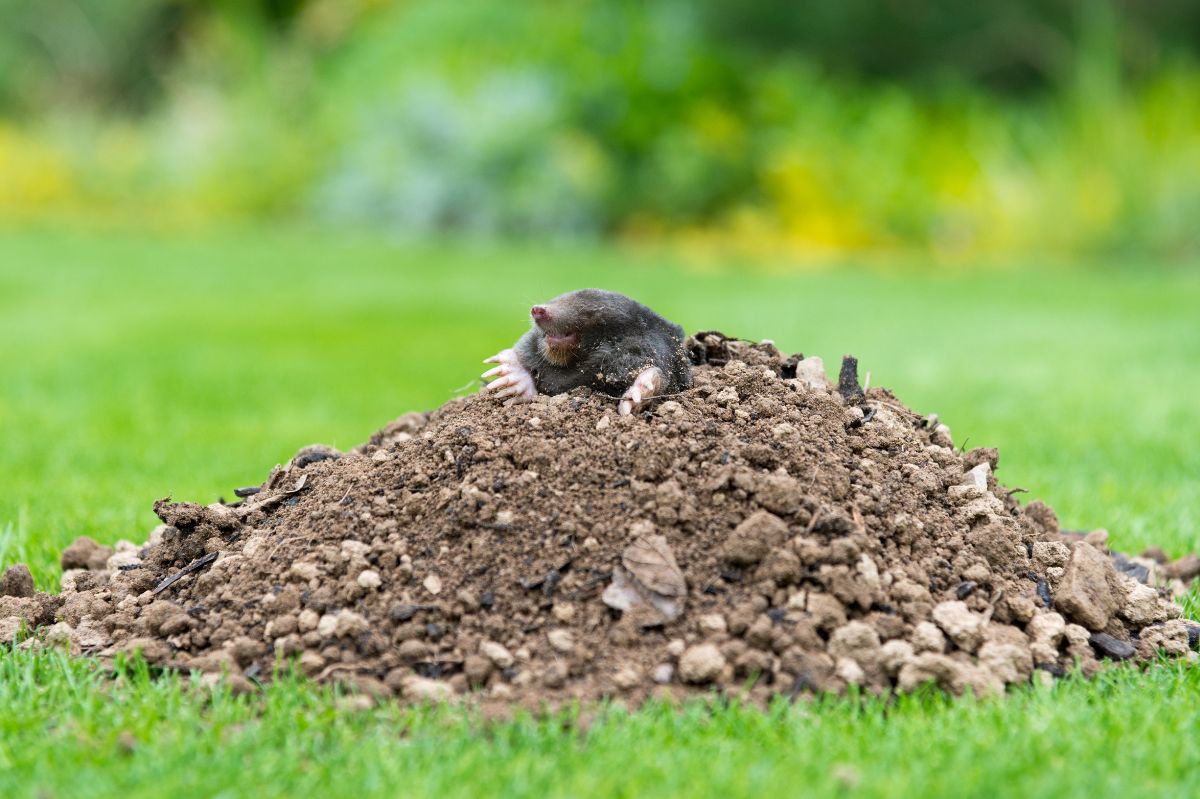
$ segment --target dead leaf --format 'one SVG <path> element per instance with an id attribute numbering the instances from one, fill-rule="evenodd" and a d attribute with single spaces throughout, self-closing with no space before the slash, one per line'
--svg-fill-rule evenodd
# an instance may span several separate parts
<path id="1" fill-rule="evenodd" d="M 682 613 L 687 591 L 684 577 L 675 560 L 669 545 L 664 536 L 641 536 L 622 552 L 623 567 L 614 567 L 611 583 L 602 594 L 602 600 L 610 607 L 625 612 L 639 606 L 650 606 L 669 621 L 673 621 Z"/>
<path id="2" fill-rule="evenodd" d="M 665 537 L 658 535 L 641 537 L 628 546 L 622 553 L 622 563 L 636 581 L 654 593 L 670 598 L 686 596 L 686 583 L 683 575 L 676 562 L 671 549 Z"/>
<path id="3" fill-rule="evenodd" d="M 617 567 L 613 569 L 612 581 L 602 594 L 602 601 L 611 608 L 624 612 L 642 601 L 642 597 L 628 577 L 623 569 Z"/>

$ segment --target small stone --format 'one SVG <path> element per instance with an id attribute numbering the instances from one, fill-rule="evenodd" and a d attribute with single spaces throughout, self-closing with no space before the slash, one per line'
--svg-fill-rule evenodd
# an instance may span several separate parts
<path id="1" fill-rule="evenodd" d="M 1166 620 L 1167 616 L 1164 608 L 1160 606 L 1158 592 L 1149 586 L 1140 583 L 1125 576 L 1122 580 L 1126 593 L 1124 603 L 1120 610 L 1120 615 L 1136 627 L 1142 627 L 1152 623 Z"/>
<path id="2" fill-rule="evenodd" d="M 788 536 L 787 524 L 777 516 L 765 510 L 761 510 L 754 513 L 739 524 L 731 534 L 722 548 L 722 556 L 734 565 L 745 566 L 756 564 L 765 557 L 770 548 L 779 544 Z"/>
<path id="3" fill-rule="evenodd" d="M 916 652 L 932 652 L 940 654 L 945 651 L 946 639 L 940 628 L 931 622 L 923 621 L 916 625 L 911 636 L 911 641 Z"/>
<path id="4" fill-rule="evenodd" d="M 1044 568 L 1065 566 L 1070 557 L 1071 551 L 1067 545 L 1059 541 L 1037 541 L 1032 544 L 1032 557 L 1035 564 Z"/>
<path id="5" fill-rule="evenodd" d="M 566 683 L 568 676 L 567 665 L 561 662 L 554 662 L 549 665 L 542 674 L 542 684 L 546 687 L 552 689 L 557 689 L 562 687 Z"/>
<path id="6" fill-rule="evenodd" d="M 304 673 L 310 676 L 316 675 L 325 667 L 326 663 L 325 659 L 319 653 L 307 650 L 301 653 L 299 660 L 299 664 Z"/>
<path id="7" fill-rule="evenodd" d="M 877 656 L 877 651 L 880 647 L 880 640 L 878 634 L 872 626 L 860 621 L 852 621 L 835 630 L 830 637 L 828 645 L 828 653 L 836 659 L 849 658 L 856 660 L 874 660 Z"/>
<path id="8" fill-rule="evenodd" d="M 724 634 L 727 630 L 727 624 L 724 616 L 719 613 L 701 615 L 696 621 L 701 631 L 707 634 Z"/>
<path id="9" fill-rule="evenodd" d="M 468 655 L 463 662 L 463 672 L 470 685 L 477 686 L 485 684 L 493 669 L 493 665 L 492 661 L 481 655 Z"/>
<path id="10" fill-rule="evenodd" d="M 507 648 L 497 642 L 485 640 L 480 643 L 480 653 L 501 669 L 506 669 L 511 667 L 515 661 L 514 657 Z"/>
<path id="11" fill-rule="evenodd" d="M 106 571 L 115 572 L 132 568 L 141 565 L 142 561 L 135 551 L 118 551 L 107 560 L 105 567 Z"/>
<path id="12" fill-rule="evenodd" d="M 10 616 L 0 618 L 0 644 L 14 644 L 21 633 L 23 626 L 23 621 L 20 617 L 14 616 Z"/>
<path id="13" fill-rule="evenodd" d="M 45 629 L 43 633 L 44 640 L 47 645 L 69 649 L 73 639 L 74 631 L 72 627 L 64 622 L 58 622 Z"/>
<path id="14" fill-rule="evenodd" d="M 547 638 L 552 648 L 561 653 L 570 653 L 574 647 L 574 638 L 570 631 L 565 629 L 553 629 L 547 634 Z"/>
<path id="15" fill-rule="evenodd" d="M 0 577 L 0 596 L 23 597 L 34 597 L 35 589 L 32 574 L 25 564 L 18 563 L 7 568 Z"/>
<path id="16" fill-rule="evenodd" d="M 837 661 L 835 671 L 835 675 L 842 679 L 846 684 L 857 685 L 862 684 L 865 680 L 866 676 L 861 666 L 854 660 L 850 658 L 842 658 Z"/>
<path id="17" fill-rule="evenodd" d="M 895 677 L 903 666 L 914 658 L 915 654 L 913 646 L 907 641 L 897 639 L 885 642 L 880 649 L 880 661 L 890 677 Z"/>
<path id="18" fill-rule="evenodd" d="M 679 662 L 679 671 L 681 679 L 685 682 L 693 684 L 705 684 L 710 683 L 718 677 L 725 665 L 725 658 L 717 647 L 712 644 L 701 644 L 689 648 L 681 656 Z"/>
<path id="19" fill-rule="evenodd" d="M 962 671 L 958 663 L 946 655 L 928 652 L 917 656 L 902 667 L 898 675 L 898 688 L 904 692 L 911 692 L 924 683 L 933 682 L 944 690 L 957 691 L 962 692 Z"/>
<path id="20" fill-rule="evenodd" d="M 636 687 L 641 681 L 641 675 L 638 670 L 632 667 L 624 667 L 617 670 L 613 676 L 613 681 L 616 686 L 620 688 L 626 690 Z"/>
<path id="21" fill-rule="evenodd" d="M 357 578 L 357 584 L 361 587 L 368 590 L 376 590 L 381 586 L 382 582 L 381 578 L 378 572 L 369 569 L 361 572 Z"/>
<path id="22" fill-rule="evenodd" d="M 961 649 L 968 652 L 973 652 L 978 648 L 987 621 L 983 615 L 971 611 L 964 602 L 960 601 L 941 602 L 934 607 L 932 614 L 934 620 L 952 641 Z"/>
<path id="23" fill-rule="evenodd" d="M 321 617 L 313 609 L 305 609 L 299 613 L 297 620 L 297 626 L 300 632 L 307 632 L 318 629 L 319 622 Z"/>
<path id="24" fill-rule="evenodd" d="M 1056 605 L 1075 621 L 1091 630 L 1102 630 L 1121 605 L 1124 592 L 1119 593 L 1117 574 L 1110 558 L 1089 544 L 1077 541 L 1072 548 L 1072 553 L 1058 587 Z"/>
<path id="25" fill-rule="evenodd" d="M 815 356 L 810 356 L 799 361 L 796 365 L 796 380 L 798 384 L 808 390 L 821 390 L 826 389 L 830 386 L 822 359 Z"/>
<path id="26" fill-rule="evenodd" d="M 302 561 L 291 564 L 289 571 L 289 575 L 302 582 L 308 582 L 318 577 L 319 573 L 318 567 L 314 563 Z"/>
<path id="27" fill-rule="evenodd" d="M 596 422 L 595 428 L 598 432 L 606 429 L 611 425 L 611 421 L 608 415 L 604 415 Z"/>
<path id="28" fill-rule="evenodd" d="M 1104 632 L 1093 632 L 1090 636 L 1089 641 L 1093 648 L 1102 656 L 1117 659 L 1127 659 L 1134 656 L 1136 650 L 1134 646 L 1126 642 L 1121 641 Z"/>
<path id="29" fill-rule="evenodd" d="M 731 386 L 727 386 L 712 396 L 711 401 L 724 406 L 733 404 L 736 405 L 739 401 L 739 397 L 737 391 Z"/>
<path id="30" fill-rule="evenodd" d="M 424 580 L 422 584 L 429 593 L 436 596 L 441 592 L 443 586 L 440 577 L 435 574 L 429 574 Z"/>
<path id="31" fill-rule="evenodd" d="M 1021 683 L 1027 681 L 1032 673 L 1033 665 L 1032 657 L 1028 648 L 1017 644 L 994 641 L 988 641 L 981 646 L 978 653 L 979 663 L 990 669 L 995 676 L 1005 684 Z"/>
<path id="32" fill-rule="evenodd" d="M 355 638 L 369 628 L 369 623 L 365 617 L 355 612 L 347 610 L 338 611 L 336 616 L 335 631 L 336 635 L 341 638 Z"/>
<path id="33" fill-rule="evenodd" d="M 661 685 L 665 685 L 671 683 L 674 675 L 674 667 L 668 663 L 664 663 L 655 667 L 652 673 L 652 678 L 654 682 Z"/>
<path id="34" fill-rule="evenodd" d="M 988 478 L 990 474 L 990 464 L 986 461 L 978 464 L 965 473 L 962 484 L 968 486 L 972 486 L 982 493 L 988 491 Z"/>
<path id="35" fill-rule="evenodd" d="M 1181 658 L 1191 654 L 1188 641 L 1189 635 L 1186 623 L 1177 619 L 1143 628 L 1136 647 L 1138 656 L 1143 659 L 1152 659 L 1159 655 L 1175 658 Z"/>
<path id="36" fill-rule="evenodd" d="M 447 683 L 417 676 L 411 676 L 402 683 L 402 692 L 405 697 L 416 701 L 437 703 L 447 701 L 452 698 L 454 694 L 453 690 Z"/>

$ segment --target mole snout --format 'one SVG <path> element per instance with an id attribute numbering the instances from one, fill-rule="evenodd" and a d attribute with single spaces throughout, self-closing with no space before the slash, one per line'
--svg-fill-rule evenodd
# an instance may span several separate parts
<path id="1" fill-rule="evenodd" d="M 549 321 L 550 316 L 550 312 L 544 305 L 536 305 L 531 308 L 530 313 L 531 317 L 537 322 Z"/>

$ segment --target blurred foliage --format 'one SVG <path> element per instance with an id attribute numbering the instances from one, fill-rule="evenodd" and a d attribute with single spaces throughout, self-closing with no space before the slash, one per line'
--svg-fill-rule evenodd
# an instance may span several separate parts
<path id="1" fill-rule="evenodd" d="M 884 0 L 791 4 L 710 0 L 466 2 L 362 0 L 47 0 L 43 5 L 0 0 L 0 196 L 0 218 L 19 221 L 60 214 L 146 223 L 307 216 L 415 234 L 668 238 L 707 247 L 804 254 L 906 248 L 947 255 L 1024 252 L 1088 253 L 1136 250 L 1174 259 L 1200 252 L 1200 90 L 1200 4 L 1175 0 L 985 0 L 966 6 L 939 0 L 918 4 Z"/>

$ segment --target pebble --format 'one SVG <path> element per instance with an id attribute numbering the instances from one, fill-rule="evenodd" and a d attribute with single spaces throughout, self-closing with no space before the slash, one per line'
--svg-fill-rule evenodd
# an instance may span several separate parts
<path id="1" fill-rule="evenodd" d="M 569 675 L 566 665 L 561 662 L 554 662 L 549 665 L 542 674 L 542 683 L 545 687 L 553 689 L 561 688 L 566 682 Z"/>
<path id="2" fill-rule="evenodd" d="M 701 644 L 689 648 L 682 654 L 679 660 L 679 670 L 680 678 L 685 682 L 693 684 L 704 684 L 713 682 L 720 674 L 725 665 L 725 658 L 717 647 L 712 644 Z"/>
<path id="3" fill-rule="evenodd" d="M 318 628 L 320 617 L 313 609 L 306 609 L 300 612 L 297 621 L 298 629 L 302 632 L 306 632 L 314 630 Z"/>
<path id="4" fill-rule="evenodd" d="M 404 697 L 419 701 L 436 702 L 443 702 L 452 698 L 454 694 L 453 690 L 447 683 L 417 676 L 412 676 L 403 682 L 402 687 Z"/>
<path id="5" fill-rule="evenodd" d="M 7 568 L 0 577 L 0 596 L 25 597 L 32 597 L 34 593 L 34 582 L 31 572 L 25 564 L 18 563 Z"/>
<path id="6" fill-rule="evenodd" d="M 565 629 L 553 629 L 547 634 L 547 638 L 552 648 L 561 653 L 569 653 L 574 647 L 574 638 L 570 631 Z"/>
<path id="7" fill-rule="evenodd" d="M 1119 640 L 1104 632 L 1093 632 L 1088 641 L 1098 653 L 1103 656 L 1118 659 L 1126 659 L 1132 657 L 1136 651 L 1133 645 Z"/>
<path id="8" fill-rule="evenodd" d="M 861 666 L 854 660 L 850 658 L 842 658 L 837 661 L 835 674 L 848 684 L 857 685 L 864 682 L 866 676 Z"/>
<path id="9" fill-rule="evenodd" d="M 429 574 L 424 580 L 422 584 L 429 593 L 436 596 L 441 592 L 443 586 L 442 581 L 436 574 Z"/>
<path id="10" fill-rule="evenodd" d="M 988 620 L 982 615 L 971 611 L 963 601 L 941 602 L 934 607 L 932 614 L 934 621 L 957 646 L 967 652 L 974 652 L 978 647 Z"/>
<path id="11" fill-rule="evenodd" d="M 485 684 L 493 669 L 493 662 L 489 659 L 481 655 L 468 655 L 463 662 L 463 672 L 468 681 L 471 685 L 480 685 Z"/>
<path id="12" fill-rule="evenodd" d="M 515 658 L 506 647 L 496 642 L 485 640 L 480 643 L 479 649 L 481 654 L 486 657 L 499 668 L 504 669 L 510 668 L 515 663 Z"/>
<path id="13" fill-rule="evenodd" d="M 376 571 L 368 569 L 361 572 L 357 578 L 357 584 L 361 587 L 368 590 L 373 590 L 377 589 L 381 586 L 382 582 L 380 575 Z"/>
<path id="14" fill-rule="evenodd" d="M 368 629 L 370 625 L 366 618 L 356 612 L 345 610 L 337 612 L 335 630 L 338 637 L 345 638 L 354 638 Z"/>
<path id="15" fill-rule="evenodd" d="M 671 664 L 665 663 L 655 667 L 652 673 L 652 678 L 655 683 L 663 685 L 671 683 L 674 675 L 674 668 Z"/>
<path id="16" fill-rule="evenodd" d="M 1055 599 L 1056 607 L 1064 611 L 1072 620 L 1092 630 L 1102 630 L 1119 607 L 1123 598 L 1116 594 L 1117 574 L 1111 560 L 1107 555 L 1087 543 L 1077 541 L 1072 548 L 1072 553 L 1058 587 Z"/>
<path id="17" fill-rule="evenodd" d="M 724 634 L 727 630 L 727 624 L 723 615 L 719 613 L 713 613 L 700 616 L 697 621 L 700 630 L 709 634 Z"/>

